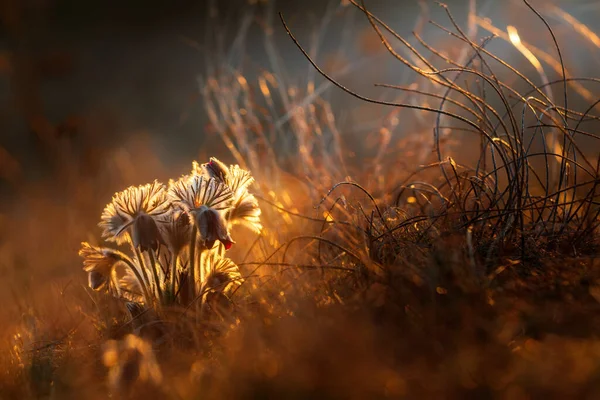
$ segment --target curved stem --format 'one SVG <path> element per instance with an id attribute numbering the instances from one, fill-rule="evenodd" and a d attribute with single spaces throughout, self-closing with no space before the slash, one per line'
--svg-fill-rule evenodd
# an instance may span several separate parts
<path id="1" fill-rule="evenodd" d="M 134 274 L 139 283 L 142 290 L 145 303 L 148 307 L 152 305 L 152 298 L 148 292 L 148 288 L 144 280 L 137 269 L 133 263 L 131 259 L 123 254 L 116 254 L 120 261 L 124 262 L 127 266 Z"/>
<path id="2" fill-rule="evenodd" d="M 148 249 L 148 253 L 150 260 L 151 265 L 151 269 L 155 283 L 159 303 L 163 301 L 163 296 L 160 279 L 159 279 L 157 267 L 158 269 L 158 267 L 153 249 Z"/>
<path id="3" fill-rule="evenodd" d="M 151 282 L 148 275 L 147 275 L 143 260 L 139 251 L 134 247 L 133 242 L 129 240 L 133 253 L 136 255 L 141 272 L 147 287 L 151 289 Z"/>
<path id="4" fill-rule="evenodd" d="M 195 286 L 195 274 L 196 240 L 198 231 L 196 225 L 194 224 L 192 229 L 191 238 L 189 258 L 189 271 L 188 278 L 189 276 L 190 294 L 190 298 L 194 299 L 196 295 Z"/>
<path id="5" fill-rule="evenodd" d="M 116 291 L 117 295 L 117 297 L 121 298 L 121 292 L 120 288 L 118 284 L 118 279 L 117 274 L 115 268 L 111 269 L 110 278 L 110 280 Z"/>
<path id="6" fill-rule="evenodd" d="M 203 244 L 200 250 L 199 261 L 199 283 L 200 281 L 199 289 L 199 293 L 196 305 L 196 322 L 199 323 L 202 321 L 204 312 L 205 282 L 206 278 L 205 273 L 206 269 L 206 265 L 208 258 L 208 254 L 211 250 L 206 248 Z"/>
<path id="7" fill-rule="evenodd" d="M 170 276 L 170 284 L 169 297 L 172 302 L 175 302 L 176 297 L 175 294 L 176 278 L 177 268 L 177 264 L 179 256 L 179 251 L 175 251 L 177 252 L 172 253 L 171 267 Z"/>
<path id="8" fill-rule="evenodd" d="M 200 251 L 199 260 L 199 267 L 198 265 L 199 273 L 199 283 L 200 285 L 199 292 L 202 292 L 206 277 L 205 271 L 206 257 L 208 251 L 207 249 L 203 247 Z"/>
<path id="9" fill-rule="evenodd" d="M 217 253 L 219 256 L 224 258 L 226 253 L 226 250 L 224 245 L 220 242 L 218 242 L 217 246 Z"/>
<path id="10" fill-rule="evenodd" d="M 147 273 L 146 264 L 142 253 L 136 248 L 134 248 L 134 254 L 135 254 L 143 276 L 146 280 L 148 284 L 148 286 L 152 293 L 154 294 L 155 289 L 154 288 L 154 284 L 153 280 L 150 279 Z"/>

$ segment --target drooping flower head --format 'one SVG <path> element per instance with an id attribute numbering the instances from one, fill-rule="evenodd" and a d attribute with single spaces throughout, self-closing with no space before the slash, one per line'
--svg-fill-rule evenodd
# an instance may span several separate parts
<path id="1" fill-rule="evenodd" d="M 190 242 L 191 226 L 189 216 L 186 212 L 180 209 L 172 209 L 167 215 L 166 217 L 159 226 L 162 236 L 165 241 L 168 248 L 174 254 L 179 253 Z"/>
<path id="2" fill-rule="evenodd" d="M 228 312 L 233 310 L 230 296 L 234 287 L 238 287 L 242 282 L 242 278 L 238 267 L 230 258 L 225 258 L 213 253 L 204 265 L 205 269 L 205 278 L 202 283 L 203 291 L 206 291 L 205 303 L 206 307 L 217 315 L 224 317 Z M 207 318 L 211 318 L 208 313 Z"/>
<path id="3" fill-rule="evenodd" d="M 104 288 L 110 280 L 113 269 L 120 260 L 113 249 L 108 249 L 92 246 L 86 242 L 82 242 L 82 246 L 79 252 L 79 256 L 83 258 L 83 268 L 88 274 L 88 282 L 91 289 L 100 290 Z"/>
<path id="4" fill-rule="evenodd" d="M 219 292 L 225 292 L 229 290 L 234 286 L 242 284 L 242 277 L 239 268 L 231 259 L 212 254 L 208 264 L 210 269 L 207 271 L 204 284 L 206 287 Z"/>
<path id="5" fill-rule="evenodd" d="M 229 168 L 223 163 L 214 157 L 211 157 L 209 162 L 204 164 L 200 165 L 194 160 L 193 163 L 192 173 L 197 173 L 206 177 L 209 179 L 211 178 L 215 178 L 223 182 L 226 182 L 226 178 L 229 173 Z"/>
<path id="6" fill-rule="evenodd" d="M 170 206 L 164 185 L 155 181 L 152 183 L 135 187 L 133 186 L 115 194 L 111 202 L 105 207 L 99 225 L 103 230 L 102 236 L 108 240 L 123 244 L 130 238 L 134 247 L 144 251 L 150 249 L 156 250 L 163 241 L 157 225 L 157 220 L 164 217 L 169 211 Z"/>
<path id="7" fill-rule="evenodd" d="M 261 211 L 255 198 L 248 190 L 249 186 L 255 181 L 250 172 L 239 167 L 239 165 L 232 165 L 228 167 L 216 158 L 211 157 L 209 162 L 201 165 L 195 162 L 193 164 L 193 172 L 208 177 L 218 179 L 230 188 L 232 192 L 232 203 L 231 207 L 226 214 L 226 218 L 233 224 L 241 224 L 258 233 L 263 229 L 260 220 Z"/>
<path id="8" fill-rule="evenodd" d="M 234 243 L 229 233 L 223 214 L 231 205 L 232 199 L 232 192 L 224 183 L 214 178 L 208 179 L 204 176 L 194 173 L 188 176 L 185 176 L 174 182 L 171 182 L 168 193 L 173 203 L 190 215 L 200 234 L 201 239 L 207 248 L 212 248 L 216 240 L 221 241 L 227 250 Z"/>

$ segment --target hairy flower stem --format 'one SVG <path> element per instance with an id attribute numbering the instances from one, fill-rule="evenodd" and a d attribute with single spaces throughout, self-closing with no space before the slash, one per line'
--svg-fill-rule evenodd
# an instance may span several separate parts
<path id="1" fill-rule="evenodd" d="M 152 286 L 149 278 L 144 267 L 144 263 L 140 253 L 139 252 L 133 245 L 133 242 L 130 240 L 131 247 L 133 252 L 136 256 L 138 261 L 138 264 L 140 267 L 141 272 L 147 287 L 151 289 Z"/>
<path id="2" fill-rule="evenodd" d="M 197 235 L 198 231 L 196 225 L 194 224 L 192 229 L 191 238 L 189 260 L 189 276 L 190 298 L 194 299 L 196 295 L 195 286 L 195 271 L 196 243 Z"/>
<path id="3" fill-rule="evenodd" d="M 196 300 L 196 324 L 200 324 L 202 321 L 202 305 L 204 302 L 204 267 L 205 257 L 207 250 L 203 245 L 200 251 L 200 257 L 198 257 L 199 261 L 198 270 L 198 274 L 200 278 L 200 288 L 198 291 L 198 300 Z"/>
<path id="4" fill-rule="evenodd" d="M 205 265 L 207 257 L 206 257 L 209 251 L 206 247 L 202 246 L 200 250 L 199 265 L 199 278 L 200 284 L 201 286 L 200 291 L 202 291 L 202 287 L 204 286 L 206 277 L 205 276 L 206 269 L 206 265 Z"/>
<path id="5" fill-rule="evenodd" d="M 115 269 L 112 269 L 111 272 L 110 277 L 110 281 L 114 288 L 116 292 L 118 298 L 122 297 L 121 296 L 121 292 L 120 288 L 118 284 L 118 279 L 117 274 Z"/>
<path id="6" fill-rule="evenodd" d="M 127 266 L 134 274 L 139 283 L 143 293 L 144 301 L 147 307 L 150 307 L 152 304 L 152 298 L 149 293 L 147 285 L 137 269 L 133 263 L 129 258 L 124 255 L 120 254 L 116 254 L 120 261 L 123 261 Z"/>
<path id="7" fill-rule="evenodd" d="M 175 301 L 175 290 L 176 282 L 177 264 L 179 256 L 179 251 L 178 251 L 172 254 L 170 278 L 169 299 L 168 300 L 172 303 L 176 302 Z"/>
<path id="8" fill-rule="evenodd" d="M 201 323 L 203 316 L 203 309 L 205 290 L 205 279 L 206 263 L 208 259 L 208 253 L 211 251 L 203 245 L 200 250 L 199 261 L 199 277 L 200 285 L 198 299 L 196 303 L 196 320 L 197 324 Z"/>
<path id="9" fill-rule="evenodd" d="M 217 253 L 220 257 L 225 257 L 226 250 L 224 245 L 220 242 L 218 242 Z"/>
<path id="10" fill-rule="evenodd" d="M 146 271 L 146 264 L 142 254 L 138 249 L 134 248 L 134 252 L 137 258 L 140 268 L 145 279 L 147 280 L 150 291 L 156 296 L 155 289 L 153 283 L 149 278 Z"/>
<path id="11" fill-rule="evenodd" d="M 158 274 L 158 269 L 157 271 L 158 266 L 156 260 L 155 254 L 153 249 L 148 249 L 148 253 L 150 260 L 151 265 L 151 269 L 155 283 L 157 292 L 158 299 L 159 303 L 161 303 L 163 299 L 163 295 L 161 286 Z"/>

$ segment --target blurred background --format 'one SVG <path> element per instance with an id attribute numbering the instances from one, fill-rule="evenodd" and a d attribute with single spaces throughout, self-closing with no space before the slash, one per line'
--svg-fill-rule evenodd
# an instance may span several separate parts
<path id="1" fill-rule="evenodd" d="M 195 157 L 202 146 L 219 147 L 220 143 L 209 142 L 205 131 L 206 117 L 198 95 L 198 77 L 206 73 L 219 47 L 236 66 L 249 63 L 258 68 L 269 68 L 270 64 L 264 46 L 267 12 L 273 13 L 271 39 L 285 65 L 286 73 L 298 82 L 309 73 L 310 68 L 286 34 L 275 13 L 282 12 L 299 38 L 308 46 L 320 35 L 317 59 L 327 70 L 350 68 L 343 80 L 363 92 L 382 93 L 371 86 L 377 81 L 397 84 L 410 77 L 383 49 L 364 16 L 351 6 L 339 7 L 340 1 L 275 1 L 268 6 L 240 0 L 216 1 L 144 1 L 4 0 L 2 4 L 2 26 L 0 46 L 1 151 L 12 154 L 27 177 L 49 172 L 38 153 L 40 136 L 74 137 L 93 130 L 109 147 L 142 134 L 151 136 L 159 157 L 171 163 Z M 410 32 L 418 28 L 425 38 L 437 44 L 449 36 L 426 23 L 429 18 L 449 26 L 444 10 L 432 2 L 404 0 L 370 0 L 365 4 L 400 34 L 410 39 Z M 526 12 L 522 1 L 476 1 L 477 15 L 491 19 L 497 27 L 504 28 L 509 24 L 515 25 L 532 40 L 541 35 L 542 25 Z M 348 110 L 360 104 L 335 89 L 328 96 L 335 99 L 335 111 L 342 114 L 340 120 L 342 131 L 352 126 L 354 136 L 377 125 L 377 120 L 366 121 L 357 127 Z M 555 3 L 590 28 L 596 25 L 599 6 L 595 1 L 563 1 Z M 446 2 L 459 23 L 466 23 L 469 0 L 453 0 Z M 584 76 L 590 75 L 595 69 L 594 63 L 578 62 Z M 578 60 L 596 60 L 599 54 L 591 54 L 582 47 Z M 517 58 L 521 56 L 507 46 L 507 56 Z M 245 30 L 242 39 L 232 48 L 240 30 Z M 425 12 L 423 20 L 418 17 Z"/>
<path id="2" fill-rule="evenodd" d="M 200 93 L 202 82 L 221 64 L 240 70 L 252 85 L 261 70 L 274 71 L 274 58 L 291 83 L 301 86 L 311 79 L 323 83 L 286 34 L 276 13 L 281 12 L 300 41 L 313 50 L 316 61 L 341 81 L 357 91 L 381 99 L 392 99 L 397 95 L 374 87 L 374 83 L 409 84 L 414 77 L 385 51 L 363 14 L 344 1 L 222 1 L 2 0 L 0 14 L 0 290 L 0 300 L 30 304 L 73 282 L 80 284 L 85 281 L 77 255 L 80 241 L 99 237 L 96 225 L 103 207 L 116 190 L 156 178 L 163 180 L 186 172 L 192 160 L 214 155 L 233 161 L 219 136 L 211 131 Z M 451 53 L 455 44 L 447 34 L 427 23 L 430 19 L 451 27 L 444 10 L 433 2 L 410 0 L 367 0 L 366 6 L 412 43 L 416 43 L 410 32 L 418 31 L 424 39 Z M 514 24 L 523 38 L 554 55 L 552 44 L 542 23 L 529 12 L 521 1 L 489 0 L 452 0 L 446 2 L 459 24 L 466 25 L 469 8 L 501 29 Z M 359 152 L 369 134 L 378 129 L 389 108 L 368 105 L 336 89 L 325 87 L 322 96 L 331 103 L 342 138 Z M 558 36 L 565 60 L 573 76 L 596 76 L 600 55 L 594 43 L 586 41 L 557 15 L 548 17 Z M 553 3 L 592 30 L 599 30 L 600 5 L 594 1 L 559 0 L 532 2 L 548 11 Z M 509 43 L 499 39 L 488 48 L 528 74 L 533 69 Z M 403 121 L 394 135 L 405 135 L 412 125 Z M 16 315 L 18 307 L 2 309 L 7 317 Z M 480 27 L 477 35 L 483 37 L 491 34 Z M 570 46 L 570 40 L 576 40 L 579 46 Z"/>

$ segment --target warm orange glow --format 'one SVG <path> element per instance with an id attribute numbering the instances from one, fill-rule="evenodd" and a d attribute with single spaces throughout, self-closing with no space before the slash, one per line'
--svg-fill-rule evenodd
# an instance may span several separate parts
<path id="1" fill-rule="evenodd" d="M 535 55 L 522 43 L 519 35 L 515 27 L 510 25 L 506 27 L 511 42 L 527 59 L 536 69 L 540 74 L 540 75 L 544 75 L 543 69 L 541 64 Z"/>
<path id="2" fill-rule="evenodd" d="M 573 27 L 573 29 L 577 32 L 582 36 L 590 41 L 596 47 L 600 48 L 600 37 L 590 29 L 584 24 L 579 21 L 570 14 L 559 8 L 555 6 L 550 6 L 550 10 L 558 16 L 562 18 Z"/>
<path id="3" fill-rule="evenodd" d="M 507 25 L 507 31 L 509 35 L 509 37 L 512 43 L 516 46 L 517 46 L 521 45 L 521 41 L 517 31 L 515 27 L 509 25 L 508 27 Z"/>
<path id="4" fill-rule="evenodd" d="M 600 343 L 598 339 L 600 292 L 598 195 L 600 119 L 592 104 L 600 97 L 600 79 L 581 77 L 600 41 L 590 29 L 567 14 L 545 5 L 530 16 L 523 5 L 492 5 L 506 10 L 475 9 L 475 0 L 452 16 L 425 1 L 413 27 L 375 12 L 361 12 L 359 0 L 336 0 L 321 33 L 306 35 L 313 25 L 301 16 L 285 18 L 301 43 L 315 59 L 311 68 L 290 41 L 279 56 L 272 47 L 258 53 L 251 35 L 264 28 L 263 40 L 288 40 L 272 7 L 241 10 L 250 25 L 236 37 L 228 31 L 237 17 L 221 27 L 221 15 L 207 15 L 206 65 L 200 64 L 194 119 L 174 130 L 172 109 L 184 102 L 165 84 L 169 124 L 160 122 L 160 102 L 134 104 L 134 112 L 151 107 L 151 127 L 173 132 L 159 141 L 145 134 L 133 142 L 103 136 L 110 126 L 73 139 L 57 138 L 58 158 L 53 147 L 32 168 L 20 153 L 0 142 L 0 181 L 13 174 L 11 182 L 0 182 L 0 197 L 9 200 L 0 209 L 0 325 L 0 398 L 260 398 L 531 398 L 549 393 L 562 398 L 599 397 Z M 363 20 L 368 36 L 351 19 L 344 21 L 349 11 L 371 21 L 383 39 Z M 60 114 L 48 94 L 62 82 L 44 87 L 44 107 Z M 150 84 L 155 72 L 132 81 L 135 86 Z M 427 20 L 442 14 L 444 19 L 430 33 Z M 117 90 L 117 96 L 130 100 L 137 90 Z M 194 150 L 202 161 L 183 167 Z M 56 173 L 40 171 L 56 157 Z M 44 115 L 31 129 L 52 125 Z M 198 139 L 195 143 L 185 129 L 193 123 Z M 492 15 L 500 29 L 476 15 Z M 127 121 L 115 125 L 118 130 L 137 125 Z M 330 31 L 337 20 L 345 31 Z M 209 46 L 213 35 L 224 46 Z M 82 240 L 79 258 L 73 245 Z M 228 163 L 208 156 L 214 152 Z"/>
<path id="5" fill-rule="evenodd" d="M 518 41 L 533 53 L 539 59 L 548 65 L 558 74 L 562 74 L 562 66 L 558 60 L 548 53 L 526 42 L 522 42 L 520 37 L 517 32 Z M 509 42 L 512 42 L 507 33 L 496 27 L 491 23 L 490 19 L 486 18 L 476 17 L 475 20 L 480 27 Z M 579 82 L 570 80 L 569 85 L 573 87 L 582 97 L 589 101 L 595 101 L 596 97 L 592 93 L 592 92 Z M 571 77 L 568 71 L 566 69 L 567 77 Z"/>

